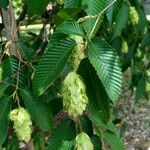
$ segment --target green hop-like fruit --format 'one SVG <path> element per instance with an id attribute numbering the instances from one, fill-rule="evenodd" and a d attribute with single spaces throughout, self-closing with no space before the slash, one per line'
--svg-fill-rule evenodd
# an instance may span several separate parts
<path id="1" fill-rule="evenodd" d="M 83 58 L 85 58 L 84 47 L 85 46 L 84 43 L 83 38 L 80 36 L 75 35 L 71 35 L 70 38 L 74 40 L 77 44 L 73 50 L 72 54 L 70 58 L 70 62 L 72 66 L 75 70 L 77 70 L 80 63 Z"/>
<path id="2" fill-rule="evenodd" d="M 141 57 L 142 53 L 140 49 L 141 48 L 137 48 L 137 52 L 136 55 L 139 59 Z"/>
<path id="3" fill-rule="evenodd" d="M 150 83 L 148 82 L 146 82 L 146 92 L 150 92 Z"/>
<path id="4" fill-rule="evenodd" d="M 122 41 L 121 52 L 125 54 L 127 54 L 129 49 L 128 46 L 127 42 L 126 41 Z"/>
<path id="5" fill-rule="evenodd" d="M 139 15 L 136 10 L 135 7 L 130 7 L 129 16 L 130 14 L 130 20 L 133 25 L 134 25 L 138 24 L 139 20 Z"/>
<path id="6" fill-rule="evenodd" d="M 24 140 L 22 141 L 28 142 L 30 140 L 32 132 L 32 123 L 29 113 L 22 107 L 15 109 L 10 112 L 10 117 L 11 121 L 15 122 L 14 123 L 14 126 L 13 126 L 17 135 L 19 140 Z"/>
<path id="7" fill-rule="evenodd" d="M 93 145 L 89 137 L 86 133 L 82 132 L 76 136 L 75 143 L 75 150 L 93 150 L 93 148 L 94 150 Z"/>
<path id="8" fill-rule="evenodd" d="M 63 82 L 62 90 L 63 102 L 64 107 L 67 109 L 69 115 L 73 117 L 78 117 L 76 116 L 82 115 L 83 111 L 85 110 L 88 103 L 88 98 L 86 94 L 86 88 L 84 83 L 80 76 L 74 72 L 70 72 L 67 76 Z"/>

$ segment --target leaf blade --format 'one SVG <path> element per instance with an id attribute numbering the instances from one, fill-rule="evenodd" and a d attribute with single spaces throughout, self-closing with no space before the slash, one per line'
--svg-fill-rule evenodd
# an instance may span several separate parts
<path id="1" fill-rule="evenodd" d="M 97 73 L 103 84 L 107 93 L 114 103 L 118 98 L 121 91 L 122 79 L 122 74 L 118 56 L 116 52 L 104 39 L 100 38 L 96 38 L 90 43 L 89 48 L 88 56 L 91 63 L 97 72 Z"/>
<path id="2" fill-rule="evenodd" d="M 66 40 L 62 40 L 55 42 L 54 43 L 49 45 L 45 54 L 41 59 L 37 68 L 35 72 L 35 75 L 33 81 L 33 90 L 36 95 L 40 95 L 45 92 L 45 91 L 49 86 L 58 76 L 61 72 L 65 66 L 71 53 L 72 49 L 75 45 L 75 43 L 73 40 L 67 39 Z"/>

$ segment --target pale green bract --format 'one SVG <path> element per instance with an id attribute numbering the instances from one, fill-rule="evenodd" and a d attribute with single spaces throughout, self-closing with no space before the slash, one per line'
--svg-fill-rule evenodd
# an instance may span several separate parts
<path id="1" fill-rule="evenodd" d="M 148 82 L 146 82 L 146 92 L 150 92 L 150 83 Z"/>
<path id="2" fill-rule="evenodd" d="M 130 7 L 130 13 L 129 11 L 130 16 L 130 20 L 133 25 L 134 25 L 138 24 L 139 20 L 139 16 L 135 8 L 136 7 Z"/>
<path id="3" fill-rule="evenodd" d="M 75 150 L 93 150 L 93 148 L 94 150 L 93 145 L 89 137 L 86 133 L 82 132 L 76 136 L 75 143 Z"/>
<path id="4" fill-rule="evenodd" d="M 30 114 L 22 107 L 15 109 L 10 112 L 10 117 L 11 121 L 15 122 L 14 123 L 14 126 L 13 126 L 17 135 L 18 139 L 27 142 L 30 140 L 32 132 L 32 122 L 30 118 Z"/>
<path id="5" fill-rule="evenodd" d="M 85 110 L 88 103 L 88 98 L 86 94 L 86 88 L 84 83 L 79 75 L 74 72 L 70 72 L 67 76 L 63 82 L 62 90 L 63 102 L 64 107 L 67 109 L 69 115 L 73 117 L 78 117 L 76 116 L 82 115 L 83 111 Z"/>
<path id="6" fill-rule="evenodd" d="M 121 50 L 122 53 L 127 54 L 128 52 L 128 48 L 129 50 L 128 45 L 126 41 L 122 41 L 122 45 Z"/>
<path id="7" fill-rule="evenodd" d="M 77 44 L 74 48 L 72 54 L 70 58 L 70 62 L 72 66 L 74 69 L 75 70 L 77 70 L 81 61 L 81 60 L 85 58 L 84 47 L 84 42 L 82 37 L 80 36 L 75 35 L 71 35 L 70 38 L 74 40 Z"/>

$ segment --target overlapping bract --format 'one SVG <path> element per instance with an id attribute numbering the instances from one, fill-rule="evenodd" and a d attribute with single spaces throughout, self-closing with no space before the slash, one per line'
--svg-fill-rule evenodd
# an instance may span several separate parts
<path id="1" fill-rule="evenodd" d="M 139 20 L 139 16 L 135 8 L 136 7 L 130 7 L 130 13 L 129 11 L 130 16 L 130 20 L 133 25 L 134 25 L 138 24 Z"/>
<path id="2" fill-rule="evenodd" d="M 67 110 L 69 115 L 73 117 L 78 117 L 76 116 L 82 115 L 83 112 L 86 108 L 88 102 L 88 98 L 86 94 L 86 89 L 85 85 L 82 80 L 80 76 L 74 72 L 70 72 L 67 76 L 63 82 L 62 92 L 63 100 L 63 104 L 64 106 Z"/>
<path id="3" fill-rule="evenodd" d="M 76 143 L 75 146 L 75 150 L 93 150 L 93 148 L 94 150 L 93 145 L 89 137 L 86 133 L 82 132 L 76 136 L 76 141 L 75 139 Z"/>
<path id="4" fill-rule="evenodd" d="M 24 140 L 22 141 L 28 142 L 30 140 L 32 131 L 32 121 L 31 121 L 29 113 L 22 107 L 15 109 L 10 112 L 10 117 L 11 121 L 15 122 L 14 123 L 14 126 L 13 126 L 17 135 L 19 140 Z"/>

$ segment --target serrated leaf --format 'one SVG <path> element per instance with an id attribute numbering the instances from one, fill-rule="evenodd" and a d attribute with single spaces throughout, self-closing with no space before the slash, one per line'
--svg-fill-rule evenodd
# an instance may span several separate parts
<path id="1" fill-rule="evenodd" d="M 145 47 L 150 45 L 150 32 L 149 32 L 145 34 L 142 40 L 141 44 L 141 48 L 145 48 Z"/>
<path id="2" fill-rule="evenodd" d="M 106 11 L 106 15 L 108 20 L 111 25 L 112 25 L 112 24 L 116 18 L 117 14 L 120 9 L 120 8 L 122 5 L 123 1 L 122 0 L 118 0 L 114 3 L 113 2 L 115 1 L 113 0 L 107 0 L 107 5 L 111 4 L 112 2 L 114 4 L 112 5 L 110 6 L 112 7 L 108 7 L 110 8 Z"/>
<path id="3" fill-rule="evenodd" d="M 21 54 L 23 58 L 23 59 L 27 60 L 31 60 L 33 56 L 34 52 L 34 49 L 30 47 L 30 45 L 24 41 L 23 40 L 19 40 L 17 44 L 18 47 Z"/>
<path id="4" fill-rule="evenodd" d="M 42 58 L 41 59 L 37 68 L 35 72 L 35 75 L 33 81 L 33 89 L 36 95 L 41 95 L 59 75 L 65 66 L 71 53 L 74 46 L 76 45 L 74 41 L 72 40 L 67 39 L 63 40 L 57 41 L 52 44 L 50 43 L 47 48 L 46 52 Z"/>
<path id="5" fill-rule="evenodd" d="M 73 21 L 67 21 L 57 27 L 57 31 L 58 30 L 63 33 L 67 34 L 76 35 L 83 36 L 84 37 L 85 36 L 85 32 L 83 27 L 78 24 L 77 22 Z"/>
<path id="6" fill-rule="evenodd" d="M 64 120 L 59 126 L 58 124 L 57 128 L 52 132 L 51 140 L 50 138 L 47 149 L 60 150 L 62 148 L 63 144 L 64 141 L 68 143 L 67 146 L 69 143 L 69 145 L 73 143 L 71 142 L 75 139 L 76 133 L 75 125 L 73 121 L 69 119 Z"/>
<path id="7" fill-rule="evenodd" d="M 107 131 L 106 131 L 102 133 L 103 138 L 107 141 L 110 146 L 112 150 L 124 150 L 124 148 L 123 144 L 117 135 L 111 132 Z"/>
<path id="8" fill-rule="evenodd" d="M 94 40 L 90 42 L 88 49 L 88 56 L 91 63 L 95 69 L 104 86 L 106 91 L 112 101 L 115 102 L 119 97 L 120 91 L 121 93 L 122 78 L 122 74 L 119 61 L 119 58 L 116 51 L 103 39 L 101 38 L 95 38 Z"/>
<path id="9" fill-rule="evenodd" d="M 82 2 L 82 6 L 85 7 L 85 11 L 87 14 L 87 16 L 93 16 L 97 15 L 105 8 L 106 4 L 106 0 L 83 0 Z M 90 18 L 85 20 L 84 23 L 84 27 L 88 35 L 89 37 L 90 35 L 90 38 L 94 37 L 94 36 L 98 30 L 101 23 L 101 17 L 92 18 L 92 17 Z"/>
<path id="10" fill-rule="evenodd" d="M 3 62 L 2 66 L 3 70 L 3 75 L 2 73 L 3 79 L 10 77 L 14 78 L 15 76 L 15 79 L 17 74 L 18 68 L 18 63 L 19 63 L 18 59 L 14 56 L 9 56 L 11 57 L 7 57 Z"/>
<path id="11" fill-rule="evenodd" d="M 2 80 L 1 82 L 0 80 L 0 94 L 2 94 L 8 86 L 12 85 L 11 84 L 10 82 L 6 80 Z"/>
<path id="12" fill-rule="evenodd" d="M 116 21 L 114 26 L 113 39 L 120 35 L 122 30 L 124 29 L 128 21 L 129 15 L 129 7 L 127 3 L 125 1 L 122 6 L 117 15 Z"/>
<path id="13" fill-rule="evenodd" d="M 94 146 L 94 150 L 102 150 L 102 143 L 98 135 L 93 135 L 91 138 L 91 140 Z"/>
<path id="14" fill-rule="evenodd" d="M 66 21 L 75 17 L 76 17 L 76 15 L 82 10 L 79 8 L 65 8 L 63 9 L 62 9 L 56 14 L 55 19 L 55 23 L 58 25 Z"/>
<path id="15" fill-rule="evenodd" d="M 10 105 L 10 101 L 9 97 L 1 97 L 0 102 L 0 144 L 1 146 L 4 142 L 7 136 L 8 130 L 9 119 Z"/>
<path id="16" fill-rule="evenodd" d="M 64 139 L 61 143 L 61 145 L 59 149 L 60 150 L 72 150 L 74 145 L 74 141 L 64 141 Z"/>
<path id="17" fill-rule="evenodd" d="M 94 68 L 90 63 L 88 59 L 86 59 L 82 61 L 79 67 L 78 73 L 82 76 L 86 85 L 86 90 L 88 98 L 89 98 L 88 111 L 91 113 L 92 117 L 97 118 L 99 120 L 103 120 L 101 121 L 105 123 L 109 120 L 110 116 L 109 103 L 109 98 L 106 92 L 104 87 L 101 82 Z"/>
<path id="18" fill-rule="evenodd" d="M 80 7 L 80 5 L 81 1 L 79 0 L 64 0 L 64 8 L 75 8 Z"/>
<path id="19" fill-rule="evenodd" d="M 22 98 L 22 99 L 24 102 L 26 107 L 31 115 L 31 117 L 41 129 L 45 131 L 50 131 L 52 127 L 52 113 L 50 109 L 50 106 L 42 99 L 43 100 L 39 99 L 35 99 L 32 94 L 30 90 L 20 89 L 20 94 Z"/>
<path id="20" fill-rule="evenodd" d="M 91 120 L 86 116 L 81 116 L 80 120 L 80 124 L 82 129 L 82 132 L 84 132 L 90 136 L 90 138 L 93 134 L 93 128 Z"/>

